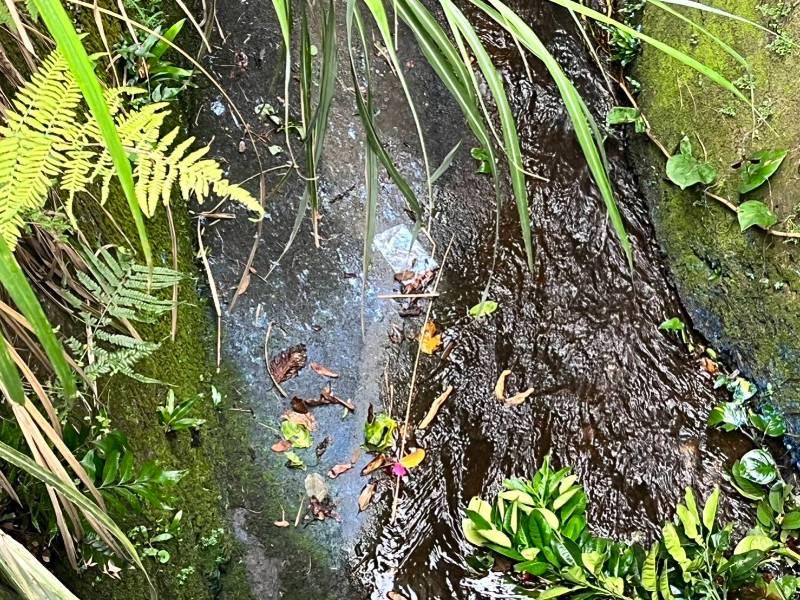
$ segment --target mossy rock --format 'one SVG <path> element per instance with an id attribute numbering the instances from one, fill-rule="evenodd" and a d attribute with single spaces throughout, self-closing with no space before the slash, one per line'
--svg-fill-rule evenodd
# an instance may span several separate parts
<path id="1" fill-rule="evenodd" d="M 655 137 L 672 153 L 685 135 L 690 137 L 697 157 L 705 156 L 720 174 L 715 192 L 737 205 L 744 200 L 761 200 L 771 208 L 780 220 L 775 229 L 793 230 L 798 203 L 797 188 L 800 130 L 800 106 L 797 102 L 796 76 L 800 69 L 800 53 L 796 50 L 782 57 L 773 44 L 775 37 L 751 25 L 695 10 L 684 13 L 738 51 L 749 63 L 749 72 L 708 37 L 655 7 L 647 6 L 642 24 L 645 32 L 697 58 L 735 82 L 748 97 L 752 90 L 753 106 L 736 98 L 733 94 L 653 48 L 645 47 L 632 75 L 643 84 L 638 101 Z M 643 137 L 634 142 L 642 188 L 648 194 L 654 225 L 678 290 L 697 330 L 716 348 L 722 351 L 730 366 L 740 368 L 745 375 L 754 379 L 763 391 L 770 382 L 774 390 L 773 401 L 785 411 L 799 431 L 800 387 L 800 257 L 795 240 L 769 235 L 755 228 L 741 233 L 735 212 L 695 188 L 682 191 L 665 179 L 665 157 Z M 755 152 L 779 149 L 790 151 L 779 171 L 763 186 L 743 197 L 738 194 L 740 175 L 735 166 Z M 760 4 L 753 0 L 722 0 L 714 5 L 768 26 L 779 26 L 783 32 L 800 40 L 800 11 L 795 10 L 776 19 L 765 19 L 763 13 L 785 13 L 776 2 Z"/>

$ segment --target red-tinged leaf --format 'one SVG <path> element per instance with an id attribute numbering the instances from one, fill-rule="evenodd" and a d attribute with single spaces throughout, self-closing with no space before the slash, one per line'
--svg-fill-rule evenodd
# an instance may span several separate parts
<path id="1" fill-rule="evenodd" d="M 305 367 L 307 358 L 307 352 L 305 344 L 298 344 L 287 349 L 277 355 L 270 360 L 270 371 L 274 379 L 280 384 L 296 376 L 301 369 Z"/>
<path id="2" fill-rule="evenodd" d="M 333 378 L 337 378 L 340 376 L 335 372 L 320 364 L 315 362 L 311 362 L 310 365 L 311 369 L 316 373 L 324 377 Z"/>
<path id="3" fill-rule="evenodd" d="M 354 467 L 350 462 L 345 464 L 338 464 L 331 468 L 328 474 L 329 478 L 334 479 L 340 475 L 352 469 Z"/>
<path id="4" fill-rule="evenodd" d="M 376 484 L 370 483 L 363 489 L 358 498 L 359 512 L 365 511 L 372 499 L 374 495 L 376 488 Z"/>
<path id="5" fill-rule="evenodd" d="M 286 452 L 292 448 L 292 444 L 287 440 L 283 439 L 272 445 L 271 449 L 273 452 L 280 453 Z"/>

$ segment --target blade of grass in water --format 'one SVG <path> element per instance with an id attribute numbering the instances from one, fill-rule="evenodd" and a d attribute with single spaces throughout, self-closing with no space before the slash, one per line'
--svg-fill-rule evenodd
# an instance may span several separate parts
<path id="1" fill-rule="evenodd" d="M 110 155 L 136 227 L 142 250 L 147 265 L 152 267 L 152 255 L 148 237 L 140 206 L 136 196 L 131 166 L 104 98 L 101 85 L 95 73 L 95 68 L 74 28 L 70 18 L 59 0 L 32 0 L 42 19 L 68 64 L 80 88 L 86 102 L 102 134 Z"/>
<path id="2" fill-rule="evenodd" d="M 651 37 L 604 14 L 571 0 L 547 0 L 553 3 L 576 12 L 597 21 L 614 27 L 656 48 L 676 60 L 703 75 L 721 87 L 729 91 L 746 103 L 750 104 L 749 100 L 726 78 L 718 72 L 677 49 L 661 41 Z M 497 2 L 490 0 L 491 3 L 497 7 Z M 506 11 L 512 11 L 503 5 Z"/>
<path id="3" fill-rule="evenodd" d="M 503 82 L 500 76 L 472 26 L 460 10 L 449 0 L 440 0 L 451 29 L 457 29 L 468 43 L 475 57 L 497 107 L 505 150 L 510 166 L 510 173 L 514 194 L 516 201 L 528 265 L 532 271 L 534 259 L 527 189 L 524 174 L 521 169 L 522 161 L 519 140 L 514 116 L 507 98 Z"/>
<path id="4" fill-rule="evenodd" d="M 431 177 L 432 184 L 436 182 L 450 167 L 457 152 L 463 143 L 460 139 L 459 141 L 448 153 L 444 158 L 437 169 L 434 172 Z"/>
<path id="5" fill-rule="evenodd" d="M 553 79 L 563 100 L 588 167 L 604 201 L 609 218 L 622 247 L 631 269 L 633 268 L 633 256 L 631 244 L 617 206 L 612 186 L 603 160 L 603 156 L 597 146 L 583 100 L 556 60 L 533 31 L 518 15 L 499 0 L 489 0 L 490 6 L 480 0 L 472 0 L 472 3 L 482 10 L 506 30 L 511 29 L 523 45 L 544 64 Z"/>
<path id="6" fill-rule="evenodd" d="M 347 33 L 350 68 L 352 81 L 355 92 L 356 105 L 360 119 L 364 128 L 367 142 L 388 173 L 393 182 L 404 196 L 411 210 L 419 223 L 423 218 L 421 207 L 416 196 L 408 183 L 399 171 L 379 138 L 374 122 L 362 95 L 360 89 L 352 36 L 353 23 L 358 28 L 362 39 L 362 50 L 366 56 L 369 50 L 363 35 L 364 25 L 359 12 L 353 0 L 348 0 L 347 25 Z"/>
<path id="7" fill-rule="evenodd" d="M 61 345 L 56 338 L 51 325 L 45 315 L 33 291 L 5 241 L 0 235 L 0 281 L 18 308 L 25 316 L 31 325 L 64 389 L 66 395 L 69 399 L 76 394 L 77 390 L 73 374 L 65 359 L 63 349 Z"/>
<path id="8" fill-rule="evenodd" d="M 659 0 L 647 0 L 650 4 L 687 23 L 691 26 L 710 39 L 728 54 L 743 66 L 749 71 L 750 67 L 746 59 L 742 56 L 733 48 L 711 32 L 693 20 L 679 12 Z"/>
<path id="9" fill-rule="evenodd" d="M 426 178 L 428 200 L 429 218 L 433 217 L 433 200 L 430 165 L 424 135 L 414 101 L 404 75 L 402 65 L 395 51 L 395 44 L 387 15 L 384 7 L 383 0 L 363 0 L 369 10 L 383 40 L 384 45 L 402 89 L 413 118 L 422 154 Z"/>
<path id="10" fill-rule="evenodd" d="M 300 85 L 301 116 L 303 127 L 306 167 L 306 188 L 304 193 L 311 208 L 313 237 L 315 246 L 319 248 L 318 219 L 319 221 L 317 174 L 316 164 L 315 131 L 312 121 L 312 65 L 311 44 L 306 1 L 303 0 L 301 14 Z"/>

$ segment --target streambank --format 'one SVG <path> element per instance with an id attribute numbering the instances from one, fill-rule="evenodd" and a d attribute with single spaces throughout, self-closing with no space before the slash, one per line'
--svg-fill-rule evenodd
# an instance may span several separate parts
<path id="1" fill-rule="evenodd" d="M 684 135 L 690 136 L 697 156 L 707 155 L 707 160 L 715 166 L 722 182 L 717 192 L 737 205 L 741 200 L 760 199 L 778 215 L 777 229 L 793 231 L 796 219 L 800 121 L 796 87 L 800 58 L 797 48 L 787 50 L 776 44 L 775 37 L 752 26 L 718 16 L 692 10 L 691 17 L 748 59 L 749 71 L 720 49 L 715 42 L 678 20 L 649 5 L 644 14 L 643 30 L 725 74 L 748 96 L 752 93 L 756 110 L 766 118 L 762 121 L 746 103 L 651 47 L 645 47 L 632 75 L 643 85 L 638 100 L 655 136 L 673 153 Z M 637 170 L 650 207 L 654 228 L 673 280 L 696 329 L 735 366 L 764 389 L 771 383 L 774 403 L 786 412 L 795 432 L 800 431 L 800 336 L 800 256 L 795 239 L 772 236 L 754 228 L 742 233 L 735 213 L 695 189 L 683 191 L 666 181 L 664 156 L 642 136 L 633 142 Z M 724 0 L 714 5 L 780 31 L 796 40 L 800 31 L 800 12 L 780 1 Z M 780 171 L 765 185 L 743 198 L 737 198 L 736 189 L 740 176 L 735 167 L 759 150 L 789 150 Z"/>

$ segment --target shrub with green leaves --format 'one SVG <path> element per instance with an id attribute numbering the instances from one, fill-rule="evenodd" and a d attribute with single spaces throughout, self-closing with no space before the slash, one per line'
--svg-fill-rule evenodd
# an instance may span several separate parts
<path id="1" fill-rule="evenodd" d="M 531 584 L 539 591 L 538 598 L 566 597 L 579 599 L 602 598 L 669 600 L 684 598 L 722 599 L 747 593 L 759 598 L 791 599 L 799 589 L 800 579 L 791 575 L 776 575 L 776 569 L 787 571 L 800 557 L 787 543 L 792 534 L 780 535 L 758 525 L 735 544 L 733 524 L 722 525 L 717 518 L 721 495 L 717 487 L 700 507 L 691 488 L 687 488 L 684 503 L 677 505 L 674 518 L 663 526 L 661 537 L 647 550 L 637 544 L 629 544 L 595 536 L 589 528 L 586 517 L 587 495 L 569 468 L 554 470 L 547 458 L 531 480 L 508 479 L 492 505 L 477 497 L 471 500 L 462 524 L 465 537 L 471 543 L 513 560 L 514 571 L 522 582 Z M 790 525 L 800 526 L 799 515 L 789 517 Z"/>

